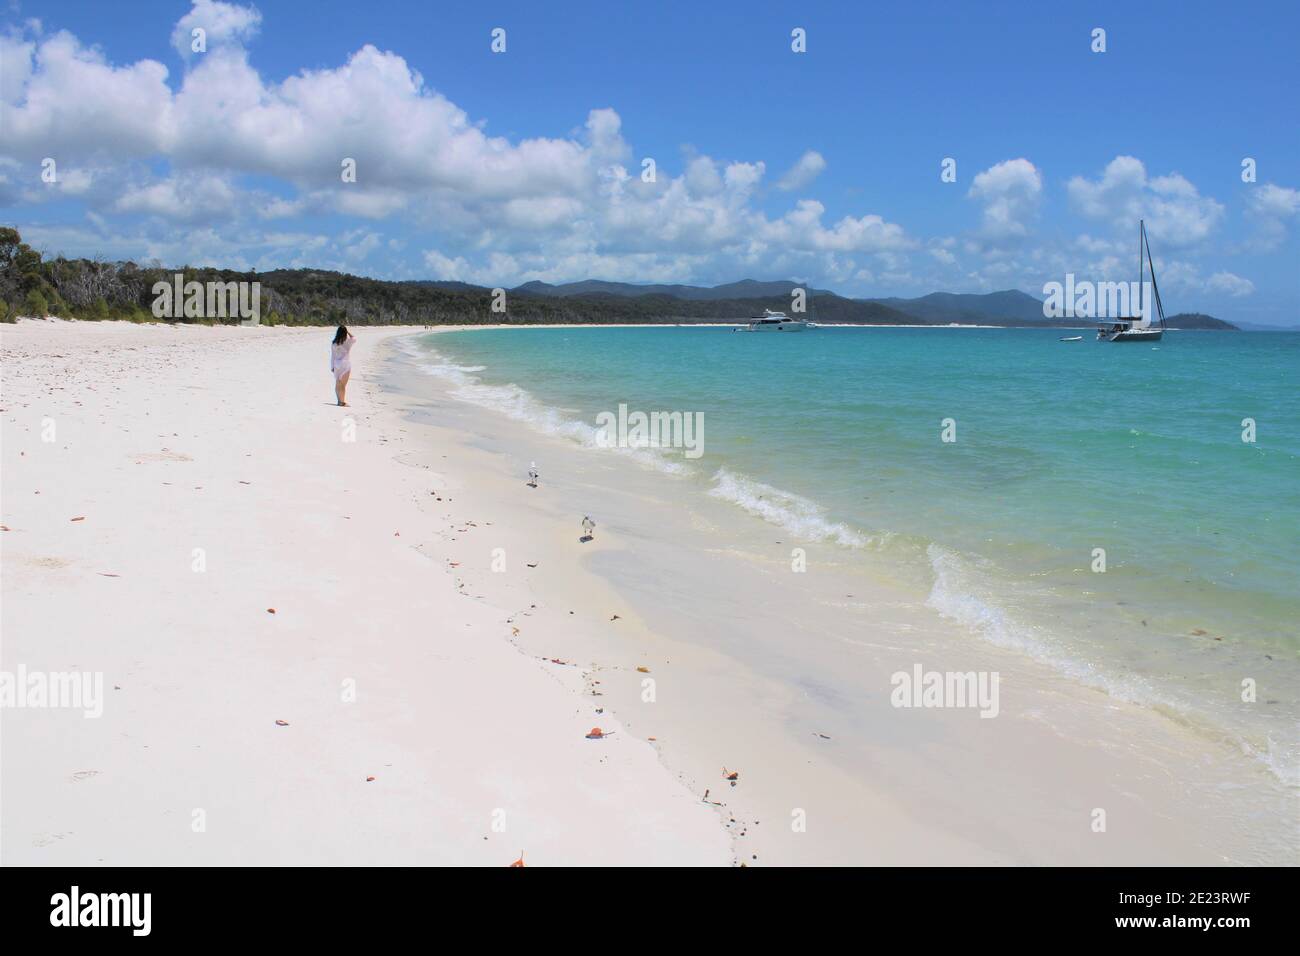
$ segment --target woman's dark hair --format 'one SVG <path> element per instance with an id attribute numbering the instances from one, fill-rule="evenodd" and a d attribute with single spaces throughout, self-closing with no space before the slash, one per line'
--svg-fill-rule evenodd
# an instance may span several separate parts
<path id="1" fill-rule="evenodd" d="M 349 333 L 346 327 L 342 325 L 340 325 L 333 340 L 333 345 L 342 344 L 348 337 Z"/>

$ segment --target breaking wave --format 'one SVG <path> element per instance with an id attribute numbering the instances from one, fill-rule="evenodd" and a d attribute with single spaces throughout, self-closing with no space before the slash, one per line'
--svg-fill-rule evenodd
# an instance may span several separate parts
<path id="1" fill-rule="evenodd" d="M 713 477 L 714 485 L 708 493 L 713 496 L 734 503 L 747 512 L 783 528 L 802 538 L 817 541 L 829 540 L 844 547 L 858 549 L 880 543 L 884 540 L 866 535 L 841 522 L 834 522 L 828 519 L 823 508 L 814 501 L 732 472 L 720 467 Z"/>

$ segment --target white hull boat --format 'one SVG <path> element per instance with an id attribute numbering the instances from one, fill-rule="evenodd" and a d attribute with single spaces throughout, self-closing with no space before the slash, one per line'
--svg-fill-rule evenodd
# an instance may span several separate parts
<path id="1" fill-rule="evenodd" d="M 782 312 L 775 312 L 765 309 L 763 316 L 754 316 L 743 330 L 753 332 L 801 332 L 812 325 L 809 321 L 798 319 L 792 319 Z"/>
<path id="2" fill-rule="evenodd" d="M 1158 341 L 1162 338 L 1163 330 L 1159 328 L 1141 328 L 1118 324 L 1113 326 L 1102 327 L 1098 332 L 1098 339 L 1110 342 L 1153 342 Z"/>

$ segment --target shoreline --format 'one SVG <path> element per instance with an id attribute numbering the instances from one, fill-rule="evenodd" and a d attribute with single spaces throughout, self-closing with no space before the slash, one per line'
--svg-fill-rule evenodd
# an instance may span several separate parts
<path id="1" fill-rule="evenodd" d="M 739 328 L 747 324 L 746 318 L 727 322 L 691 322 L 671 321 L 636 323 L 488 323 L 432 325 L 370 325 L 349 327 L 381 331 L 403 331 L 413 333 L 456 332 L 486 329 L 570 329 L 593 328 Z M 892 323 L 820 322 L 810 319 L 815 327 L 830 328 L 949 329 L 986 329 L 1062 331 L 1097 330 L 1099 320 L 1083 325 L 999 325 L 960 323 L 939 324 L 933 323 Z M 189 327 L 228 328 L 233 326 L 210 322 L 187 322 L 178 320 L 152 319 L 148 321 L 69 319 L 46 317 L 17 316 L 15 321 L 27 323 L 48 322 L 70 322 L 89 326 L 118 324 L 139 327 L 161 326 L 179 328 Z M 255 328 L 305 331 L 330 328 L 328 325 L 259 325 Z M 1193 332 L 1220 332 L 1253 331 L 1239 328 L 1227 329 L 1187 328 L 1170 326 L 1162 331 Z M 1290 328 L 1262 330 L 1288 332 L 1297 330 Z"/>
<path id="2" fill-rule="evenodd" d="M 591 561 L 643 617 L 652 640 L 666 634 L 684 635 L 671 645 L 680 659 L 683 644 L 699 648 L 701 632 L 731 634 L 726 640 L 704 640 L 705 651 L 751 651 L 765 633 L 771 638 L 754 659 L 727 658 L 731 671 L 759 668 L 762 687 L 738 687 L 717 709 L 744 709 L 746 696 L 790 699 L 789 671 L 821 672 L 799 694 L 827 697 L 814 708 L 801 701 L 790 716 L 804 734 L 816 734 L 817 713 L 841 721 L 851 738 L 867 726 L 865 748 L 831 770 L 849 770 L 832 785 L 818 780 L 813 792 L 850 787 L 897 763 L 910 769 L 883 792 L 861 791 L 861 803 L 888 795 L 907 807 L 928 807 L 929 822 L 958 819 L 956 836 L 985 863 L 999 858 L 997 804 L 944 807 L 933 795 L 952 787 L 954 777 L 980 778 L 980 764 L 1002 765 L 1011 755 L 1018 768 L 996 789 L 1015 806 L 1025 791 L 1042 790 L 1051 799 L 1031 812 L 1058 818 L 1041 829 L 1006 838 L 1008 848 L 1025 843 L 1007 862 L 1067 861 L 1086 864 L 1215 863 L 1288 858 L 1286 845 L 1269 842 L 1270 823 L 1256 839 L 1240 831 L 1237 810 L 1215 795 L 1216 780 L 1232 787 L 1243 774 L 1271 795 L 1276 783 L 1263 767 L 1148 706 L 1132 704 L 1058 674 L 1049 665 L 974 639 L 965 625 L 945 619 L 932 608 L 903 610 L 898 590 L 851 574 L 836 575 L 814 602 L 788 587 L 765 605 L 787 632 L 829 634 L 842 646 L 826 649 L 820 662 L 786 661 L 780 650 L 784 638 L 760 616 L 677 586 L 675 578 L 710 581 L 713 590 L 742 589 L 757 576 L 762 588 L 779 588 L 785 556 L 761 553 L 773 539 L 789 534 L 718 501 L 716 508 L 677 489 L 675 478 L 631 464 L 623 456 L 595 454 L 564 438 L 540 434 L 500 413 L 448 398 L 449 383 L 426 377 L 415 386 L 449 428 L 475 434 L 474 445 L 498 452 L 498 469 L 523 473 L 533 458 L 546 470 L 573 469 L 572 485 L 594 509 L 597 500 L 629 527 L 617 529 L 635 542 L 637 554 L 594 554 Z M 906 641 L 914 648 L 892 666 L 911 667 L 915 654 L 951 657 L 973 667 L 1000 670 L 1020 686 L 1015 715 L 1002 740 L 936 715 L 937 728 L 920 728 L 861 698 L 863 687 L 837 682 L 837 668 L 857 665 L 841 651 L 876 660 L 864 674 L 879 674 L 881 651 L 906 650 Z M 1094 786 L 1093 780 L 1106 780 L 1092 806 L 1133 802 L 1125 847 L 1104 846 L 1087 831 L 1063 831 L 1066 807 Z M 701 528 L 733 538 L 748 526 L 740 554 L 747 567 L 697 562 L 691 555 L 711 548 L 706 539 L 668 549 L 664 539 L 683 540 Z M 816 859 L 846 862 L 855 839 L 863 853 L 880 849 L 848 823 Z M 711 784 L 710 762 L 664 745 L 668 765 L 700 767 L 698 793 Z M 942 752 L 947 771 L 912 754 L 935 729 L 952 749 Z M 1198 779 L 1175 785 L 1181 768 L 1199 763 L 1207 770 Z M 658 499 L 671 495 L 691 520 L 677 522 Z M 806 850 L 789 846 L 766 858 L 796 862 Z M 1257 807 L 1241 803 L 1241 815 L 1268 814 L 1269 796 Z M 908 863 L 926 856 L 915 848 L 887 861 Z M 1045 789 L 1036 779 L 1040 770 L 1060 780 Z M 847 605 L 833 593 L 839 587 L 856 598 Z M 622 705 L 638 712 L 634 693 L 626 693 Z M 690 605 L 691 613 L 670 612 L 678 599 Z M 627 487 L 621 498 L 604 492 L 609 485 Z M 962 854 L 951 845 L 940 859 L 955 860 Z M 786 607 L 796 607 L 806 618 L 781 616 Z M 825 757 L 800 750 L 802 763 Z M 1055 857 L 1040 856 L 1043 846 L 1053 846 Z M 930 826 L 929 843 L 943 842 Z M 634 522 L 638 510 L 654 516 Z M 1286 794 L 1277 803 L 1285 814 Z"/>
<path id="3" fill-rule="evenodd" d="M 100 668 L 111 688 L 102 721 L 51 711 L 5 711 L 4 738 L 6 792 L 4 862 L 322 862 L 507 864 L 524 848 L 528 864 L 1163 864 L 1253 862 L 1254 841 L 1221 818 L 1204 821 L 1204 795 L 1173 772 L 1191 758 L 1236 771 L 1239 764 L 1156 715 L 1077 686 L 1008 651 L 963 641 L 959 628 L 809 546 L 826 568 L 809 593 L 781 573 L 788 535 L 719 501 L 665 502 L 664 477 L 458 400 L 401 348 L 406 337 L 486 327 L 359 327 L 351 410 L 332 407 L 320 329 L 179 326 L 178 336 L 129 324 L 53 322 L 0 327 L 6 372 L 19 360 L 31 379 L 5 374 L 4 587 L 4 662 Z M 896 710 L 871 675 L 939 660 L 1004 673 L 1004 717 Z M 195 590 L 188 543 L 215 535 L 226 550 L 254 545 L 254 567 L 227 569 L 220 595 Z M 39 472 L 40 490 L 24 486 L 37 458 L 38 405 L 52 409 L 75 458 Z M 222 794 L 223 846 L 189 836 L 195 791 Z M 347 671 L 378 708 L 338 707 L 338 679 Z M 134 488 L 139 475 L 183 477 L 189 471 L 209 496 L 177 483 Z M 587 508 L 600 517 L 593 543 L 577 544 L 577 520 Z M 1107 835 L 1090 832 L 1087 814 L 1100 805 L 1112 815 Z M 131 361 L 115 364 L 95 351 L 119 343 Z M 523 484 L 530 460 L 543 464 L 539 489 Z M 351 416 L 358 439 L 341 447 L 338 427 Z M 279 746 L 304 726 L 306 752 Z M 607 740 L 581 740 L 591 725 L 616 730 Z M 507 807 L 505 834 L 490 829 L 492 811 Z M 232 598 L 249 599 L 232 637 Z M 106 608 L 132 623 L 93 626 Z M 444 622 L 438 645 L 428 644 L 429 620 Z M 445 822 L 410 840 L 432 812 Z M 296 712 L 276 728 L 286 693 Z M 181 549 L 162 517 L 189 536 Z M 77 474 L 103 476 L 92 489 Z"/>

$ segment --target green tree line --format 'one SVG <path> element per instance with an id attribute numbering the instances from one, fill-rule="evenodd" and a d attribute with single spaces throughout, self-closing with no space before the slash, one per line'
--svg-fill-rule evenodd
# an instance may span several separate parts
<path id="1" fill-rule="evenodd" d="M 563 297 L 513 289 L 500 297 L 490 289 L 458 283 L 377 280 L 339 272 L 305 269 L 250 272 L 188 266 L 177 268 L 93 259 L 46 258 L 23 242 L 17 228 L 0 227 L 0 319 L 12 322 L 18 316 L 155 321 L 153 288 L 159 281 L 172 285 L 178 272 L 186 283 L 260 282 L 260 321 L 264 324 L 289 325 L 595 324 L 742 322 L 766 309 L 790 311 L 789 295 L 731 299 L 687 299 L 661 293 L 631 296 L 597 292 Z M 847 323 L 910 325 L 946 324 L 952 316 L 935 318 L 876 301 L 850 299 L 822 291 L 813 297 L 807 317 L 824 324 Z M 1204 315 L 1176 315 L 1169 320 L 1172 327 L 1233 329 L 1229 323 Z M 1067 322 L 1002 319 L 980 313 L 962 321 L 1011 326 L 1068 326 Z M 191 317 L 167 321 L 236 324 L 239 316 L 224 318 Z"/>
<path id="2" fill-rule="evenodd" d="M 490 324 L 497 323 L 546 324 L 739 322 L 768 308 L 789 310 L 789 296 L 728 300 L 687 300 L 665 295 L 625 296 L 601 294 L 561 297 L 510 291 L 501 299 L 489 289 L 453 283 L 384 281 L 331 271 L 303 269 L 250 272 L 188 266 L 175 268 L 91 259 L 45 258 L 23 241 L 17 229 L 0 226 L 0 317 L 13 322 L 17 315 L 103 320 L 153 321 L 154 285 L 160 281 L 171 284 L 179 272 L 186 282 L 259 282 L 261 323 L 287 325 Z M 818 295 L 815 307 L 822 321 L 876 321 L 926 324 L 894 310 L 829 295 Z M 223 319 L 187 318 L 168 321 L 239 323 L 239 317 Z M 505 311 L 493 311 L 494 302 L 503 302 Z"/>

